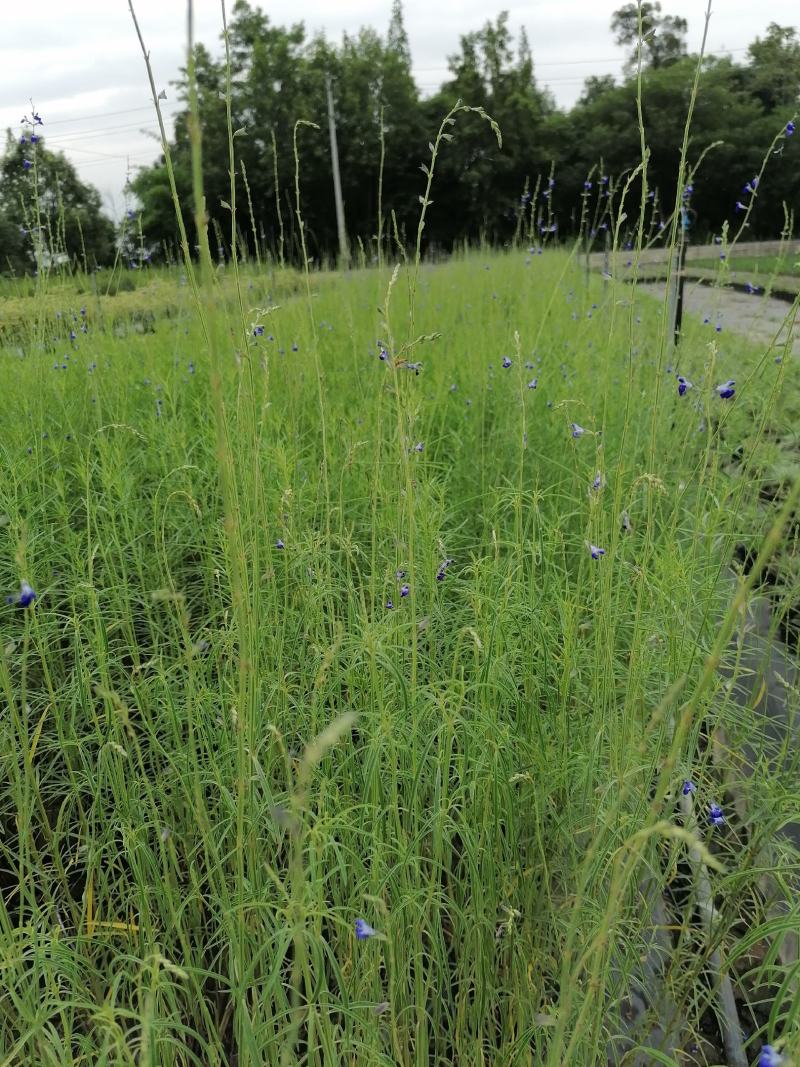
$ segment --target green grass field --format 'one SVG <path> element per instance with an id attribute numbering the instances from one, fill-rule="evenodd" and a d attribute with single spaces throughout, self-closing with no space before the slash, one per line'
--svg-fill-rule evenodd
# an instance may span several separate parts
<path id="1" fill-rule="evenodd" d="M 722 979 L 731 980 L 750 1063 L 766 1040 L 798 1055 L 798 969 L 780 949 L 800 919 L 795 889 L 798 854 L 779 830 L 798 813 L 798 745 L 766 730 L 761 699 L 735 700 L 729 672 L 743 674 L 744 606 L 768 565 L 796 560 L 798 483 L 783 448 L 799 421 L 797 365 L 689 322 L 680 354 L 667 350 L 661 305 L 581 272 L 566 251 L 519 252 L 470 254 L 437 267 L 373 270 L 311 275 L 309 288 L 268 268 L 221 269 L 195 302 L 178 269 L 154 275 L 147 321 L 87 293 L 18 294 L 0 355 L 3 384 L 0 584 L 11 595 L 29 581 L 38 598 L 0 613 L 3 775 L 0 796 L 1 1064 L 179 1067 L 286 1065 L 589 1065 L 722 1063 Z M 666 901 L 669 950 L 648 978 L 656 899 Z M 738 584 L 725 579 L 740 544 L 765 556 Z M 651 1008 L 638 1031 L 625 1021 L 636 990 Z M 782 913 L 770 907 L 764 871 L 790 902 Z M 788 613 L 797 589 L 787 578 L 774 617 Z M 724 401 L 714 387 L 735 378 L 735 397 Z M 357 918 L 378 933 L 356 937 Z M 693 383 L 681 398 L 675 373 Z"/>
<path id="2" fill-rule="evenodd" d="M 797 277 L 800 272 L 800 257 L 796 254 L 787 253 L 783 256 L 745 256 L 733 255 L 729 260 L 728 265 L 731 271 L 768 277 L 775 275 Z M 715 268 L 719 267 L 719 260 L 707 259 L 689 260 L 691 267 Z"/>

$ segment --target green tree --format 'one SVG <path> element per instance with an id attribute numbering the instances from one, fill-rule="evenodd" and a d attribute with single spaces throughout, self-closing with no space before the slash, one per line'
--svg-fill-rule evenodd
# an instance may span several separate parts
<path id="1" fill-rule="evenodd" d="M 508 239 L 515 229 L 519 200 L 527 179 L 548 168 L 551 151 L 547 122 L 554 109 L 551 99 L 536 86 L 531 51 L 525 34 L 521 33 L 516 53 L 506 11 L 501 13 L 494 22 L 488 21 L 483 28 L 460 37 L 460 52 L 448 58 L 452 77 L 426 105 L 427 127 L 432 131 L 457 98 L 472 106 L 482 106 L 497 121 L 504 137 L 500 148 L 484 122 L 478 115 L 459 114 L 451 143 L 446 145 L 437 168 L 434 195 L 448 210 L 437 217 L 435 207 L 431 215 L 430 237 L 449 246 L 464 238 Z"/>
<path id="2" fill-rule="evenodd" d="M 774 22 L 769 24 L 764 38 L 757 38 L 748 48 L 749 65 L 746 69 L 746 82 L 752 94 L 763 103 L 765 111 L 770 112 L 783 108 L 788 112 L 787 118 L 791 117 L 800 104 L 800 43 L 796 28 L 781 26 Z"/>
<path id="3" fill-rule="evenodd" d="M 110 262 L 114 255 L 114 226 L 102 211 L 100 193 L 80 180 L 72 164 L 61 154 L 48 149 L 39 127 L 37 140 L 31 144 L 30 133 L 26 134 L 23 142 L 8 130 L 4 155 L 0 164 L 0 231 L 2 235 L 3 260 L 0 270 L 27 271 L 52 264 L 64 255 L 74 265 L 90 270 Z"/>
<path id="4" fill-rule="evenodd" d="M 687 54 L 685 37 L 689 27 L 686 20 L 678 16 L 662 15 L 660 0 L 644 0 L 641 4 L 642 59 L 643 63 L 653 68 L 660 68 L 675 62 Z M 622 47 L 635 46 L 627 64 L 628 69 L 634 69 L 638 64 L 639 20 L 639 4 L 630 1 L 614 12 L 611 21 L 611 28 L 617 44 Z"/>

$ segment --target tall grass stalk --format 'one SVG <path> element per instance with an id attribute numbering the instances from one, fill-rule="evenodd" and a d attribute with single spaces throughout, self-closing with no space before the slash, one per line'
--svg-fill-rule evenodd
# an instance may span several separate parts
<path id="1" fill-rule="evenodd" d="M 5 995 L 0 999 L 0 1066 L 323 1067 L 336 1063 L 415 1067 L 580 1067 L 647 1063 L 722 1062 L 726 1024 L 735 1009 L 748 1063 L 767 1040 L 798 1060 L 797 963 L 787 948 L 800 920 L 793 884 L 800 753 L 767 712 L 800 713 L 800 693 L 791 670 L 800 488 L 792 433 L 800 418 L 798 369 L 787 344 L 755 346 L 687 315 L 677 358 L 694 389 L 678 397 L 663 304 L 620 282 L 617 253 L 631 241 L 634 279 L 653 236 L 647 178 L 650 147 L 640 109 L 640 167 L 609 179 L 608 204 L 583 196 L 576 242 L 540 232 L 532 249 L 464 249 L 438 265 L 425 260 L 425 218 L 437 209 L 435 167 L 452 125 L 468 109 L 458 103 L 441 124 L 425 168 L 418 228 L 407 249 L 381 190 L 377 266 L 338 274 L 312 266 L 302 204 L 304 119 L 295 125 L 293 206 L 300 255 L 279 244 L 272 258 L 240 254 L 237 142 L 227 66 L 230 260 L 211 263 L 189 5 L 188 61 L 193 217 L 180 199 L 149 57 L 131 4 L 161 133 L 184 262 L 151 269 L 146 286 L 87 302 L 87 332 L 67 341 L 84 278 L 44 273 L 27 298 L 15 289 L 0 342 L 8 411 L 0 437 L 7 474 L 0 485 L 0 585 L 13 596 L 29 580 L 37 600 L 0 611 L 0 937 Z M 609 277 L 584 271 L 588 235 L 602 223 L 610 228 Z M 518 218 L 518 234 L 557 219 L 551 198 Z M 768 591 L 773 616 L 766 638 L 750 633 Z M 699 166 L 684 135 L 680 178 L 684 186 Z M 722 400 L 714 385 L 734 377 L 736 396 Z M 667 229 L 677 246 L 680 191 Z M 711 825 L 710 803 L 722 805 L 725 824 Z M 253 242 L 261 224 L 247 200 Z M 647 1001 L 637 1028 L 630 1007 Z"/>

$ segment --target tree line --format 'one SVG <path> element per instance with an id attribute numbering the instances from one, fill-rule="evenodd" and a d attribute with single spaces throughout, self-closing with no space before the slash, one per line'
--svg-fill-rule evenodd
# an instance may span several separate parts
<path id="1" fill-rule="evenodd" d="M 332 84 L 347 234 L 351 246 L 371 261 L 383 252 L 414 237 L 435 131 L 457 100 L 485 108 L 503 132 L 500 144 L 479 113 L 459 113 L 436 160 L 431 209 L 425 229 L 425 248 L 448 251 L 461 242 L 565 238 L 606 229 L 624 191 L 631 221 L 645 204 L 647 232 L 658 235 L 676 199 L 680 152 L 697 59 L 686 50 L 687 22 L 663 12 L 659 2 L 627 3 L 612 15 L 611 32 L 631 53 L 619 80 L 609 76 L 587 78 L 576 105 L 563 110 L 536 80 L 532 45 L 523 29 L 515 38 L 506 12 L 460 38 L 458 51 L 448 59 L 448 77 L 434 94 L 424 97 L 415 83 L 401 0 L 394 0 L 386 33 L 366 28 L 334 45 L 322 33 L 309 37 L 302 23 L 281 28 L 249 0 L 236 0 L 228 29 L 232 115 L 235 137 L 239 240 L 241 248 L 296 262 L 300 251 L 295 198 L 295 140 L 298 148 L 302 212 L 310 256 L 318 262 L 336 255 L 337 237 L 329 140 L 327 80 Z M 800 94 L 800 42 L 796 29 L 771 23 L 741 59 L 710 55 L 702 60 L 688 148 L 692 187 L 683 204 L 700 240 L 747 213 L 748 237 L 779 237 L 800 197 L 800 172 L 790 136 Z M 223 44 L 215 53 L 198 43 L 193 56 L 202 123 L 206 207 L 220 257 L 230 254 L 230 187 L 226 93 L 228 74 Z M 129 190 L 136 203 L 135 233 L 127 219 L 122 248 L 129 263 L 174 253 L 177 229 L 163 156 L 133 176 Z M 23 147 L 10 139 L 0 173 L 0 229 L 4 266 L 24 267 L 27 245 L 18 225 Z M 66 251 L 104 261 L 114 243 L 107 224 L 99 221 L 99 199 L 86 187 L 62 226 Z M 181 103 L 170 148 L 180 199 L 187 208 L 191 201 L 187 70 L 174 86 Z M 647 191 L 641 189 L 640 107 L 647 144 Z M 64 174 L 70 165 L 41 146 L 39 157 Z M 298 118 L 317 125 L 296 128 Z"/>

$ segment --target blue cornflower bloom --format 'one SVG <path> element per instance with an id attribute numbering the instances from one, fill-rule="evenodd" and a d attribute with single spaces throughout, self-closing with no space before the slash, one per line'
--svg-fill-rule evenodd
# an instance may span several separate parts
<path id="1" fill-rule="evenodd" d="M 759 1057 L 758 1067 L 780 1067 L 784 1063 L 784 1059 L 771 1045 L 767 1044 L 762 1047 Z"/>
<path id="2" fill-rule="evenodd" d="M 282 551 L 285 547 L 285 543 L 282 539 L 278 538 L 275 543 L 275 548 Z"/>
<path id="3" fill-rule="evenodd" d="M 717 804 L 712 802 L 709 806 L 709 820 L 713 826 L 719 826 L 724 824 L 725 818 L 721 807 Z"/>
<path id="4" fill-rule="evenodd" d="M 502 361 L 502 365 L 504 369 L 509 369 L 512 365 L 512 361 L 508 356 L 504 356 Z"/>
<path id="5" fill-rule="evenodd" d="M 678 389 L 678 396 L 684 396 L 688 390 L 693 388 L 692 384 L 688 379 L 681 375 L 677 375 Z"/>
<path id="6" fill-rule="evenodd" d="M 526 386 L 530 389 L 536 389 L 538 385 L 538 378 L 534 377 Z"/>
<path id="7" fill-rule="evenodd" d="M 355 919 L 355 935 L 358 940 L 366 940 L 377 935 L 377 931 L 367 923 L 366 919 L 360 918 Z"/>
<path id="8" fill-rule="evenodd" d="M 32 166 L 32 162 L 26 158 L 24 158 L 22 163 L 24 171 L 25 170 L 29 170 Z"/>
<path id="9" fill-rule="evenodd" d="M 579 438 L 585 434 L 586 430 L 578 424 L 573 422 L 570 427 L 573 438 Z"/>
<path id="10" fill-rule="evenodd" d="M 695 783 L 691 780 L 685 780 L 682 787 L 682 792 L 685 797 L 696 792 L 696 787 Z"/>
<path id="11" fill-rule="evenodd" d="M 17 597 L 11 596 L 7 597 L 7 603 L 15 605 L 17 607 L 25 609 L 32 605 L 37 596 L 36 593 L 27 581 L 23 580 L 20 586 L 20 591 Z"/>
<path id="12" fill-rule="evenodd" d="M 597 546 L 591 543 L 587 543 L 592 558 L 596 560 L 605 555 L 605 549 Z"/>
<path id="13" fill-rule="evenodd" d="M 717 386 L 716 389 L 721 399 L 731 399 L 735 394 L 735 380 L 729 380 Z"/>
<path id="14" fill-rule="evenodd" d="M 791 136 L 795 133 L 796 127 L 795 122 L 791 121 L 787 122 L 785 130 L 786 136 Z"/>
<path id="15" fill-rule="evenodd" d="M 410 593 L 410 586 L 405 582 L 400 589 L 400 594 L 402 598 L 407 597 Z"/>

